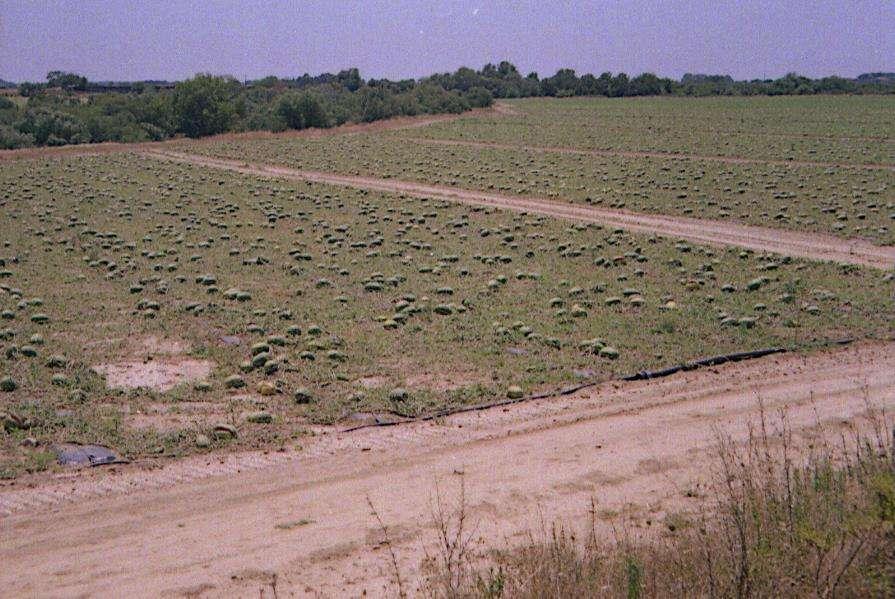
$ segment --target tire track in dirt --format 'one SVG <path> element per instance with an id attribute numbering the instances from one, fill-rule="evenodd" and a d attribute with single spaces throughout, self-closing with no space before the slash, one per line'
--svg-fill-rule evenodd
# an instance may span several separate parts
<path id="1" fill-rule="evenodd" d="M 464 147 L 486 149 L 495 149 L 603 157 L 651 158 L 717 162 L 727 164 L 763 165 L 832 168 L 852 168 L 864 170 L 878 170 L 895 171 L 895 164 L 852 163 L 794 160 L 784 160 L 708 155 L 690 154 L 671 152 L 584 149 L 559 146 L 536 146 L 494 142 L 415 137 L 403 137 L 404 140 L 422 144 L 455 147 Z"/>
<path id="2" fill-rule="evenodd" d="M 391 572 L 379 529 L 367 503 L 368 497 L 386 524 L 406 581 L 418 578 L 421 559 L 433 549 L 432 502 L 436 481 L 443 496 L 454 497 L 461 477 L 466 488 L 466 507 L 476 548 L 514 542 L 537 530 L 542 519 L 589 523 L 590 499 L 596 499 L 599 510 L 620 511 L 641 524 L 694 504 L 688 491 L 702 489 L 719 428 L 741 443 L 762 414 L 787 409 L 787 424 L 797 435 L 813 436 L 821 423 L 836 433 L 866 412 L 868 397 L 880 408 L 895 407 L 895 344 L 864 343 L 808 356 L 793 354 L 681 373 L 658 381 L 611 383 L 568 397 L 450 418 L 442 422 L 320 436 L 307 442 L 312 455 L 292 455 L 272 468 L 220 471 L 203 480 L 186 478 L 163 487 L 123 487 L 121 492 L 61 508 L 49 505 L 0 519 L 0 588 L 13 596 L 103 595 L 152 596 L 189 593 L 201 588 L 210 596 L 257 595 L 276 577 L 278 591 L 335 596 L 386 593 Z"/>
<path id="3" fill-rule="evenodd" d="M 826 235 L 779 229 L 773 229 L 712 220 L 641 213 L 579 205 L 571 203 L 532 197 L 515 196 L 389 179 L 293 169 L 286 167 L 251 163 L 172 151 L 143 151 L 144 156 L 247 174 L 306 181 L 422 197 L 443 199 L 470 205 L 491 207 L 622 228 L 635 232 L 655 234 L 717 246 L 733 246 L 805 258 L 888 269 L 895 266 L 895 247 L 876 246 L 865 240 L 849 240 Z"/>

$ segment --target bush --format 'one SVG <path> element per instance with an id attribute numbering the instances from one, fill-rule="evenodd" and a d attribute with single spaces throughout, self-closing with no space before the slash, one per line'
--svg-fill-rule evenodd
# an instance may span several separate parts
<path id="1" fill-rule="evenodd" d="M 476 108 L 482 108 L 491 106 L 493 103 L 493 97 L 490 91 L 482 87 L 473 87 L 466 93 L 465 97 L 470 106 Z"/>
<path id="2" fill-rule="evenodd" d="M 22 133 L 16 129 L 8 125 L 0 125 L 0 149 L 14 149 L 33 146 L 35 142 L 34 137 L 28 134 Z"/>
<path id="3" fill-rule="evenodd" d="M 359 98 L 360 120 L 367 122 L 371 122 L 388 118 L 399 114 L 399 109 L 396 101 L 394 95 L 387 92 L 384 88 L 378 87 L 374 88 L 370 87 L 365 87 L 358 92 Z"/>
<path id="4" fill-rule="evenodd" d="M 423 84 L 416 87 L 412 92 L 418 101 L 423 112 L 431 114 L 438 113 L 459 113 L 470 108 L 468 101 L 456 92 L 447 91 L 439 86 L 432 84 Z"/>
<path id="5" fill-rule="evenodd" d="M 45 85 L 39 83 L 25 82 L 19 85 L 19 94 L 24 97 L 34 97 L 39 95 L 43 93 Z"/>
<path id="6" fill-rule="evenodd" d="M 79 120 L 73 115 L 53 107 L 28 108 L 25 112 L 23 119 L 17 128 L 23 133 L 32 136 L 36 145 L 59 145 L 85 143 L 90 141 L 90 134 L 86 127 L 84 122 Z"/>
<path id="7" fill-rule="evenodd" d="M 233 123 L 236 112 L 233 100 L 239 85 L 234 79 L 201 74 L 193 78 L 177 84 L 174 91 L 173 100 L 174 112 L 179 131 L 190 137 L 197 137 L 218 134 L 229 130 Z"/>
<path id="8" fill-rule="evenodd" d="M 147 138 L 153 141 L 161 141 L 167 138 L 167 133 L 160 127 L 152 123 L 143 122 L 139 124 L 145 133 Z"/>
<path id="9" fill-rule="evenodd" d="M 287 92 L 282 94 L 277 102 L 276 113 L 288 129 L 302 129 L 314 127 L 323 128 L 329 126 L 326 111 L 320 98 L 309 92 Z"/>

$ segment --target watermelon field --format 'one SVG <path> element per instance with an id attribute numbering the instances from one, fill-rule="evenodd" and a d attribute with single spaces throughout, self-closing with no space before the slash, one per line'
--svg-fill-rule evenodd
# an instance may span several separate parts
<path id="1" fill-rule="evenodd" d="M 446 409 L 552 391 L 583 382 L 605 381 L 706 356 L 774 347 L 808 353 L 843 339 L 890 339 L 895 331 L 895 263 L 877 268 L 688 240 L 619 227 L 454 202 L 450 199 L 256 175 L 158 159 L 137 146 L 110 153 L 4 159 L 0 173 L 0 378 L 0 476 L 7 478 L 56 467 L 52 445 L 61 442 L 95 443 L 130 459 L 163 459 L 204 452 L 293 447 L 333 427 L 429 415 Z M 818 98 L 526 100 L 502 103 L 501 109 L 421 127 L 314 137 L 287 135 L 171 142 L 157 145 L 196 156 L 536 198 L 628 212 L 703 219 L 859 241 L 888 250 L 895 240 L 895 100 L 886 97 Z"/>

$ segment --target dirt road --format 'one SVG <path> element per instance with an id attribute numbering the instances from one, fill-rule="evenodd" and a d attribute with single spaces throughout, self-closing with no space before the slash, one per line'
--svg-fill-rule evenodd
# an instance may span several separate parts
<path id="1" fill-rule="evenodd" d="M 118 484 L 108 495 L 85 499 L 77 477 L 58 483 L 54 502 L 0 517 L 0 588 L 6 596 L 273 596 L 274 585 L 279 596 L 378 596 L 394 589 L 384 538 L 367 502 L 372 502 L 387 527 L 404 579 L 411 589 L 426 551 L 433 552 L 432 505 L 436 483 L 443 497 L 454 498 L 463 478 L 469 524 L 476 546 L 513 544 L 544 521 L 585 522 L 593 497 L 599 514 L 618 512 L 634 527 L 658 526 L 667 512 L 686 508 L 706 475 L 719 428 L 741 441 L 758 416 L 760 399 L 769 414 L 786 407 L 789 424 L 797 433 L 815 431 L 819 422 L 838 430 L 864 413 L 868 396 L 880 407 L 895 407 L 895 343 L 866 343 L 807 356 L 784 355 L 678 374 L 665 379 L 632 383 L 610 383 L 564 398 L 451 417 L 444 421 L 321 435 L 306 442 L 303 450 L 281 453 L 276 466 L 254 466 L 250 456 L 243 471 L 237 461 L 222 475 L 210 457 L 207 478 L 196 474 L 169 481 L 166 468 L 150 473 L 127 469 L 112 476 Z M 41 489 L 0 490 L 0 503 L 11 494 L 39 493 Z M 151 485 L 153 476 L 167 482 Z"/>
<path id="2" fill-rule="evenodd" d="M 727 156 L 690 154 L 671 152 L 582 149 L 556 146 L 536 146 L 494 142 L 410 137 L 406 140 L 424 144 L 434 145 L 531 151 L 545 153 L 554 153 L 603 157 L 651 158 L 704 161 L 728 164 L 744 164 L 830 168 L 853 168 L 861 170 L 874 170 L 895 171 L 895 164 L 853 163 L 796 160 L 781 160 Z"/>
<path id="3" fill-rule="evenodd" d="M 650 233 L 718 246 L 734 246 L 786 255 L 887 269 L 895 266 L 895 247 L 880 247 L 863 240 L 848 240 L 827 235 L 743 225 L 721 221 L 648 214 L 578 205 L 572 203 L 538 198 L 515 196 L 389 179 L 293 169 L 285 167 L 257 164 L 172 151 L 151 150 L 142 153 L 146 156 L 248 174 L 322 183 L 447 200 L 473 205 L 525 212 L 622 228 L 635 232 Z"/>

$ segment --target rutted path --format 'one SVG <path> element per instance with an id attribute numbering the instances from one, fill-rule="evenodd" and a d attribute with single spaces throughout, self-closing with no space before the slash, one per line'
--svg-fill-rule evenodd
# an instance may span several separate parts
<path id="1" fill-rule="evenodd" d="M 792 256 L 888 269 L 895 266 L 895 247 L 883 247 L 858 239 L 847 240 L 828 235 L 759 227 L 713 220 L 649 214 L 577 205 L 567 202 L 492 193 L 389 179 L 303 170 L 271 165 L 257 164 L 172 151 L 146 150 L 143 155 L 155 158 L 248 174 L 314 182 L 423 197 L 438 198 L 472 205 L 492 207 L 623 228 L 634 232 L 651 233 L 718 246 L 734 246 Z"/>
<path id="2" fill-rule="evenodd" d="M 11 596 L 69 596 L 92 595 L 143 596 L 270 596 L 274 585 L 284 595 L 358 596 L 364 591 L 378 597 L 390 586 L 390 561 L 367 498 L 385 522 L 406 582 L 418 578 L 420 561 L 433 546 L 432 502 L 436 481 L 442 496 L 455 497 L 461 476 L 465 483 L 468 516 L 476 547 L 513 542 L 538 529 L 543 519 L 586 523 L 592 498 L 600 510 L 622 511 L 642 526 L 688 504 L 688 492 L 704 481 L 719 427 L 737 441 L 744 441 L 763 410 L 772 417 L 779 408 L 787 409 L 787 423 L 796 435 L 814 433 L 819 423 L 836 432 L 865 413 L 868 398 L 878 407 L 895 408 L 895 346 L 891 343 L 864 343 L 807 356 L 791 354 L 681 373 L 661 380 L 606 384 L 571 396 L 399 427 L 371 429 L 348 435 L 333 433 L 308 440 L 304 451 L 288 454 L 274 466 L 246 471 L 233 468 L 219 475 L 164 486 L 126 485 L 133 472 L 105 473 L 122 482 L 120 492 L 76 504 L 62 503 L 0 518 L 0 590 Z M 77 478 L 63 485 L 77 488 Z"/>
<path id="3" fill-rule="evenodd" d="M 800 166 L 830 168 L 853 168 L 863 170 L 878 170 L 895 171 L 895 164 L 853 163 L 841 163 L 833 162 L 736 157 L 732 156 L 705 155 L 655 151 L 609 150 L 586 149 L 556 146 L 536 146 L 496 142 L 414 137 L 406 137 L 405 140 L 423 144 L 497 149 L 605 157 L 644 158 L 653 158 L 718 162 L 728 164 L 746 164 L 788 166 Z"/>

